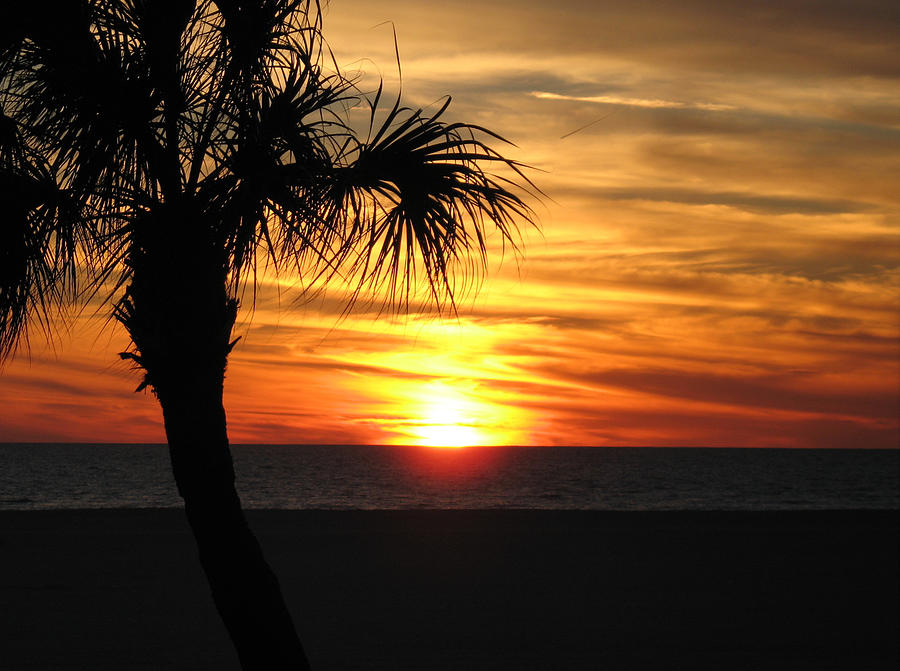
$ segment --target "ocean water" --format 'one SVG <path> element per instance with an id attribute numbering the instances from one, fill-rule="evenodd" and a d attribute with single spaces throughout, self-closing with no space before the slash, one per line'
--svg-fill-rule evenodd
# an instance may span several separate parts
<path id="1" fill-rule="evenodd" d="M 284 509 L 411 509 L 712 510 L 900 509 L 900 451 L 688 448 L 493 447 L 446 449 L 406 446 L 271 446 L 233 446 L 238 486 L 245 507 Z M 83 508 L 179 507 L 179 503 L 165 446 L 137 445 L 0 444 L 0 510 Z"/>

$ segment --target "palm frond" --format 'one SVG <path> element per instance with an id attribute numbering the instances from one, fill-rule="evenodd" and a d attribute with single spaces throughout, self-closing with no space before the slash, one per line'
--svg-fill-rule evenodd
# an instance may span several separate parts
<path id="1" fill-rule="evenodd" d="M 80 218 L 77 211 L 59 190 L 47 167 L 34 158 L 20 142 L 13 120 L 0 114 L 0 361 L 11 355 L 22 341 L 27 341 L 28 324 L 35 321 L 49 337 L 53 335 L 50 326 L 55 313 L 76 293 L 77 256 Z"/>
<path id="2" fill-rule="evenodd" d="M 359 287 L 385 291 L 390 303 L 408 308 L 412 291 L 422 281 L 438 309 L 446 304 L 455 309 L 457 295 L 479 278 L 486 266 L 489 233 L 498 232 L 502 248 L 520 253 L 520 225 L 536 225 L 536 215 L 525 199 L 540 192 L 523 172 L 526 167 L 490 148 L 483 138 L 507 141 L 481 127 L 460 123 L 445 123 L 441 118 L 451 103 L 449 98 L 431 115 L 395 103 L 377 128 L 374 123 L 380 88 L 371 108 L 370 139 L 353 147 L 348 164 L 338 172 L 336 191 L 341 200 L 348 227 L 345 248 L 354 258 L 351 271 L 358 279 Z M 510 178 L 495 173 L 491 167 L 509 172 Z"/>
<path id="3" fill-rule="evenodd" d="M 304 53 L 311 62 L 317 62 L 321 52 L 321 10 L 319 0 L 214 0 L 222 21 L 222 29 L 229 53 L 229 68 L 234 75 L 245 81 L 258 81 L 271 77 L 274 70 L 284 66 L 283 58 L 285 54 Z"/>

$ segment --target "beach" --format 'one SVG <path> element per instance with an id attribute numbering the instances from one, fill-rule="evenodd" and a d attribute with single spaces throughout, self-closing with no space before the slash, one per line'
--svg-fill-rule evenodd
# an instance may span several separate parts
<path id="1" fill-rule="evenodd" d="M 597 512 L 511 511 L 250 511 L 248 515 L 279 578 L 314 670 L 389 669 L 393 670 L 618 669 L 893 669 L 897 667 L 900 599 L 898 511 L 768 512 Z M 181 510 L 0 511 L 0 668 L 6 670 L 111 669 L 239 669 L 232 648 L 214 608 Z"/>

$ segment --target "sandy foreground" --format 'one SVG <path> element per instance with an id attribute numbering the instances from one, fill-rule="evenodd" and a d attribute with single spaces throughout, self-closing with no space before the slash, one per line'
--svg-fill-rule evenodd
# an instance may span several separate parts
<path id="1" fill-rule="evenodd" d="M 252 511 L 250 517 L 284 589 L 315 671 L 363 669 L 418 670 L 715 669 L 896 669 L 900 655 L 900 551 L 897 531 L 900 512 L 728 513 L 615 513 L 516 511 Z M 213 608 L 182 512 L 175 510 L 105 510 L 95 511 L 0 512 L 0 668 L 5 670 L 94 669 L 238 669 L 230 644 Z"/>

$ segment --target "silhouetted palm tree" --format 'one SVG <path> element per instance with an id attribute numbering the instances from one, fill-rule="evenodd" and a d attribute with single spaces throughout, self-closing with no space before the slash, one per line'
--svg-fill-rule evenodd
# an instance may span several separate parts
<path id="1" fill-rule="evenodd" d="M 531 212 L 510 181 L 484 172 L 485 161 L 518 173 L 519 165 L 498 155 L 479 139 L 492 135 L 478 127 L 441 121 L 445 107 L 432 115 L 395 105 L 379 113 L 380 90 L 366 97 L 343 75 L 325 68 L 319 4 L 314 0 L 60 0 L 37 3 L 7 3 L 0 21 L 0 355 L 12 354 L 30 322 L 48 328 L 57 308 L 100 295 L 134 342 L 129 353 L 162 407 L 174 474 L 216 603 L 246 669 L 307 668 L 307 662 L 275 578 L 245 520 L 236 491 L 222 399 L 223 381 L 240 296 L 248 286 L 254 290 L 262 265 L 296 272 L 300 289 L 335 277 L 352 278 L 351 298 L 369 287 L 394 304 L 409 304 L 409 287 L 419 278 L 438 304 L 453 305 L 454 277 L 467 278 L 485 262 L 487 226 L 496 228 L 505 242 L 515 244 L 516 221 L 531 221 Z M 349 124 L 348 108 L 367 103 L 371 122 L 359 133 Z"/>

